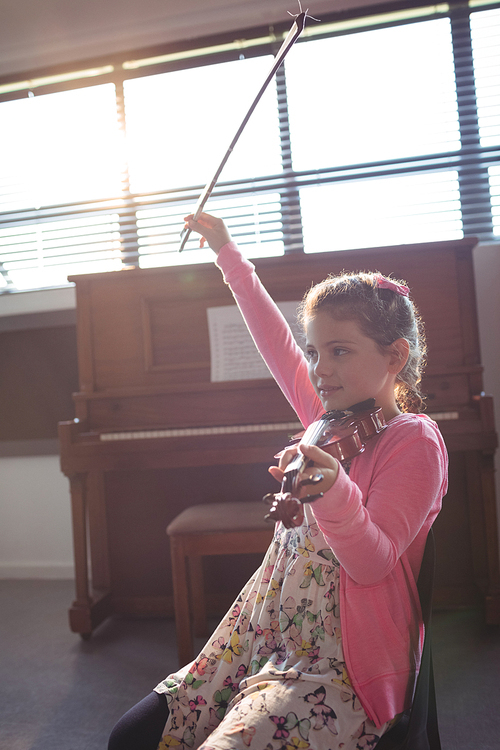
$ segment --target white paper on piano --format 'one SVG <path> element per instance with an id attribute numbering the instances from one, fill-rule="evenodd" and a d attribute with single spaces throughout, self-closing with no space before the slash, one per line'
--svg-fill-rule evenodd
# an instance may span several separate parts
<path id="1" fill-rule="evenodd" d="M 211 382 L 260 379 L 272 377 L 256 347 L 237 306 L 224 306 L 220 307 L 207 308 L 209 334 L 211 358 Z M 303 347 L 303 341 L 300 329 L 296 319 L 297 309 L 299 302 L 277 302 L 277 304 L 290 326 L 299 346 Z"/>

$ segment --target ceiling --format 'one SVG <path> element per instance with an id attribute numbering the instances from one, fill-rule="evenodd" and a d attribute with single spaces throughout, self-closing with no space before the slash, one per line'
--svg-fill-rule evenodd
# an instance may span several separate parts
<path id="1" fill-rule="evenodd" d="M 298 0 L 143 0 L 39 0 L 1 0 L 0 49 L 0 77 L 125 51 L 190 39 L 233 30 L 282 23 L 289 18 L 288 12 L 299 13 Z M 351 8 L 375 5 L 375 0 L 310 0 L 309 12 L 317 17 Z"/>

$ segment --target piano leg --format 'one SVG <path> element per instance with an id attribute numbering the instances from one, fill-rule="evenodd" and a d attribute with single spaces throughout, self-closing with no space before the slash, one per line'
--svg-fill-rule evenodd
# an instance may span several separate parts
<path id="1" fill-rule="evenodd" d="M 87 517 L 92 586 L 93 591 L 106 592 L 111 590 L 111 579 L 109 555 L 108 526 L 107 522 L 104 479 L 104 472 L 91 470 L 87 476 Z"/>
<path id="2" fill-rule="evenodd" d="M 94 482 L 88 482 L 88 475 L 82 474 L 75 474 L 70 477 L 70 484 L 72 508 L 76 598 L 69 611 L 69 619 L 71 631 L 78 633 L 84 638 L 88 638 L 97 625 L 111 614 L 111 595 L 108 587 L 103 590 L 90 592 L 89 579 L 88 536 L 88 505 L 93 505 L 93 501 L 87 503 L 87 491 Z"/>
<path id="3" fill-rule="evenodd" d="M 485 621 L 489 624 L 500 624 L 500 583 L 499 552 L 497 530 L 497 520 L 494 467 L 494 458 L 492 454 L 478 451 L 470 451 L 466 454 L 466 462 L 468 487 L 472 557 L 475 581 L 483 597 L 485 612 Z"/>
<path id="4" fill-rule="evenodd" d="M 172 556 L 172 575 L 174 587 L 174 600 L 179 666 L 183 666 L 193 660 L 194 654 L 189 595 L 189 588 L 185 585 L 188 579 L 187 555 L 182 541 L 176 536 L 171 536 L 170 541 Z"/>
<path id="5" fill-rule="evenodd" d="M 485 599 L 486 622 L 490 624 L 500 624 L 500 581 L 497 512 L 496 505 L 495 478 L 494 457 L 490 454 L 481 454 L 481 477 L 483 488 L 483 492 L 485 516 L 485 526 L 486 546 L 488 553 L 488 578 L 489 584 Z"/>

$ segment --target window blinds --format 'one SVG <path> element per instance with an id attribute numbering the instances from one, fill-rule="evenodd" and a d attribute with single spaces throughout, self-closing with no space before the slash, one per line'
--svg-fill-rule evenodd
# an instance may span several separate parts
<path id="1" fill-rule="evenodd" d="M 248 257 L 447 239 L 469 235 L 493 242 L 500 234 L 500 3 L 483 9 L 443 4 L 420 10 L 419 18 L 378 17 L 350 23 L 317 25 L 296 45 L 251 120 L 224 171 L 207 208 L 224 217 Z M 79 83 L 72 68 L 71 82 L 38 82 L 29 95 L 10 84 L 0 89 L 0 136 L 5 145 L 0 166 L 0 292 L 62 285 L 70 274 L 120 269 L 127 264 L 146 266 L 210 261 L 212 251 L 199 249 L 195 236 L 183 254 L 176 253 L 184 216 L 190 211 L 226 148 L 279 43 L 258 38 L 259 45 L 233 45 L 233 52 L 183 54 L 181 59 L 157 56 L 145 65 L 115 64 L 102 67 L 102 83 L 84 75 Z"/>

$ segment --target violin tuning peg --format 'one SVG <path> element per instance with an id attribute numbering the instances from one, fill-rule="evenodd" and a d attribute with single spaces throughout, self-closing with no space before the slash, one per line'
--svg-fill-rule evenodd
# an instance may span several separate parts
<path id="1" fill-rule="evenodd" d="M 314 495 L 309 495 L 303 498 L 302 498 L 301 502 L 304 503 L 311 503 L 318 499 L 319 499 L 323 497 L 323 493 L 319 493 Z"/>
<path id="2" fill-rule="evenodd" d="M 299 482 L 299 486 L 315 485 L 322 481 L 325 477 L 320 473 L 319 472 Z"/>
<path id="3" fill-rule="evenodd" d="M 268 493 L 262 498 L 262 502 L 263 502 L 271 506 L 276 499 L 276 495 L 273 493 Z"/>

